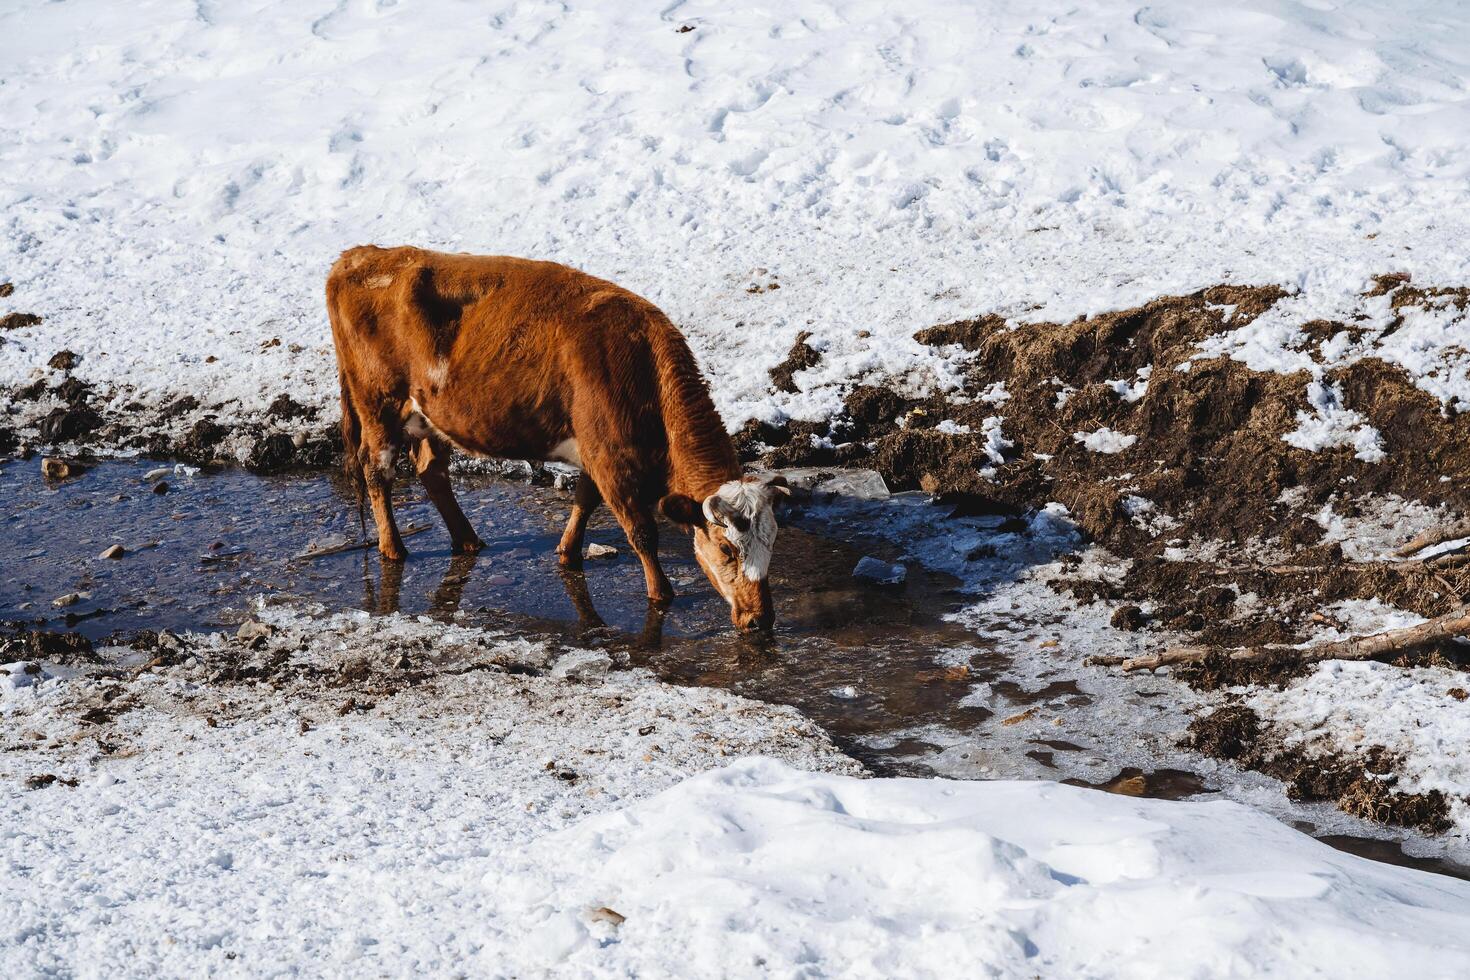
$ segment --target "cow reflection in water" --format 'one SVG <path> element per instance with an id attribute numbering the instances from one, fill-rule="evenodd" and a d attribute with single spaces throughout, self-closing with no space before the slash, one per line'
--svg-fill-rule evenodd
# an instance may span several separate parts
<path id="1" fill-rule="evenodd" d="M 401 597 L 405 563 L 389 561 L 376 563 L 365 555 L 363 567 L 364 609 L 377 615 L 391 615 L 401 611 Z M 479 559 L 479 553 L 453 555 L 429 600 L 428 614 L 440 618 L 451 617 L 460 610 L 466 586 Z M 597 611 L 591 599 L 584 573 L 579 570 L 559 569 L 559 576 L 577 617 L 577 630 L 583 633 L 595 631 L 614 632 Z M 635 645 L 642 649 L 659 649 L 662 644 L 666 608 L 651 604 L 647 609 L 642 630 Z M 375 583 L 374 570 L 375 564 L 379 573 Z"/>

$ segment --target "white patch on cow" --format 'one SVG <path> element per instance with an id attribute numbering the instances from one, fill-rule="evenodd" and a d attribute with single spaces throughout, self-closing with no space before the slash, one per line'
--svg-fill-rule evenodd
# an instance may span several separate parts
<path id="1" fill-rule="evenodd" d="M 404 430 L 408 438 L 415 440 L 427 438 L 433 433 L 433 427 L 415 400 L 411 398 L 409 403 L 410 413 L 404 421 Z"/>
<path id="2" fill-rule="evenodd" d="M 393 283 L 394 279 L 393 275 L 383 274 L 368 277 L 363 283 L 370 288 L 383 288 L 389 286 Z"/>
<path id="3" fill-rule="evenodd" d="M 434 362 L 425 372 L 426 379 L 436 391 L 446 386 L 447 382 L 448 362 L 442 358 Z"/>
<path id="4" fill-rule="evenodd" d="M 574 438 L 568 438 L 555 445 L 547 455 L 551 459 L 563 461 L 579 468 L 583 468 L 583 463 L 580 454 L 578 441 Z"/>
<path id="5" fill-rule="evenodd" d="M 459 450 L 469 455 L 478 455 L 460 444 L 442 430 L 429 418 L 415 398 L 410 397 L 408 404 L 409 412 L 403 423 L 405 435 L 413 439 L 421 439 L 433 436 Z"/>
<path id="6" fill-rule="evenodd" d="M 704 502 L 703 509 L 707 520 L 722 525 L 726 536 L 739 552 L 745 577 L 751 581 L 760 581 L 767 576 L 778 528 L 770 489 L 760 482 L 735 480 L 724 484 Z M 745 519 L 746 527 L 743 531 L 735 520 L 720 520 L 711 504 L 718 497 L 723 511 L 736 513 Z"/>
<path id="7" fill-rule="evenodd" d="M 391 478 L 394 472 L 396 461 L 396 451 L 392 448 L 384 448 L 378 452 L 378 468 L 381 475 L 385 478 Z"/>

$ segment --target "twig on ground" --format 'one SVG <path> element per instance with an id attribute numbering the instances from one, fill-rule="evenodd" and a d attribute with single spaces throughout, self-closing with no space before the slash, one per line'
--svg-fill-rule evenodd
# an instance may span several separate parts
<path id="1" fill-rule="evenodd" d="M 1407 557 L 1444 542 L 1464 538 L 1470 538 L 1470 521 L 1457 524 L 1433 528 L 1418 535 L 1400 548 L 1394 553 L 1400 557 Z"/>
<path id="2" fill-rule="evenodd" d="M 1319 644 L 1304 648 L 1276 645 L 1228 650 L 1209 646 L 1187 646 L 1168 649 L 1160 653 L 1125 659 L 1120 663 L 1124 671 L 1132 671 L 1184 663 L 1200 663 L 1216 653 L 1233 662 L 1252 662 L 1279 659 L 1308 663 L 1326 660 L 1367 660 L 1417 647 L 1470 632 L 1470 604 L 1415 626 Z"/>
<path id="3" fill-rule="evenodd" d="M 374 538 L 361 541 L 348 543 L 317 550 L 308 551 L 294 557 L 291 561 L 304 561 L 357 550 L 362 550 L 376 547 L 378 542 Z M 433 525 L 427 524 L 421 524 L 400 531 L 400 537 L 405 538 L 421 533 L 429 529 Z"/>

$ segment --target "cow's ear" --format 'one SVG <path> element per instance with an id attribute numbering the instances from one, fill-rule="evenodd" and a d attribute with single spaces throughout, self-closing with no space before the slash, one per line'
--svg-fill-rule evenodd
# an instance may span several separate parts
<path id="1" fill-rule="evenodd" d="M 663 497 L 659 503 L 659 511 L 671 522 L 681 526 L 693 528 L 705 526 L 706 520 L 700 504 L 687 494 L 672 493 Z"/>

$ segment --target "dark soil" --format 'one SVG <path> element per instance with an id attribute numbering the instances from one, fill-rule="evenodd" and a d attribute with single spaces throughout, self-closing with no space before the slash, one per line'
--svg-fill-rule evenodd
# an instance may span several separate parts
<path id="1" fill-rule="evenodd" d="M 1289 798 L 1302 802 L 1330 801 L 1347 813 L 1375 823 L 1409 827 L 1428 833 L 1440 833 L 1449 827 L 1449 800 L 1442 792 L 1410 793 L 1396 791 L 1398 760 L 1378 745 L 1356 755 L 1310 755 L 1300 747 L 1286 748 L 1252 710 L 1238 704 L 1222 708 L 1192 723 L 1182 746 L 1259 771 L 1285 782 Z"/>
<path id="2" fill-rule="evenodd" d="M 798 336 L 786 359 L 780 364 L 770 369 L 768 373 L 775 388 L 783 392 L 794 393 L 798 391 L 793 379 L 796 372 L 815 366 L 820 360 L 820 353 L 805 343 L 811 336 L 811 332 L 803 331 Z"/>

